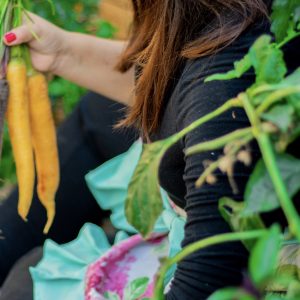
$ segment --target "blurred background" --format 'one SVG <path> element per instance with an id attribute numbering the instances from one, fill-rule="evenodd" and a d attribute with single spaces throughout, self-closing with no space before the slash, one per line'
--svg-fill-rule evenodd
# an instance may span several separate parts
<path id="1" fill-rule="evenodd" d="M 57 25 L 67 30 L 91 34 L 99 37 L 111 39 L 127 39 L 132 18 L 132 14 L 130 0 L 86 0 L 82 1 L 74 0 L 51 0 L 53 7 L 44 0 L 30 0 L 32 4 L 30 10 Z M 57 126 L 71 113 L 80 98 L 86 91 L 82 88 L 70 82 L 58 77 L 54 77 L 49 84 L 49 93 L 52 101 L 54 118 Z M 2 159 L 0 163 L 0 200 L 5 198 L 16 182 L 16 178 L 15 167 L 9 140 L 7 127 L 5 130 Z"/>

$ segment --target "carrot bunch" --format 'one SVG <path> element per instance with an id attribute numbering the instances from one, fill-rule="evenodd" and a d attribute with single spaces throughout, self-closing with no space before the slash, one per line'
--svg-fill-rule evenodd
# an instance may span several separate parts
<path id="1" fill-rule="evenodd" d="M 34 70 L 31 64 L 29 51 L 25 45 L 12 47 L 10 51 L 10 58 L 7 67 L 6 75 L 9 86 L 9 90 L 8 105 L 6 114 L 9 131 L 16 167 L 19 191 L 18 214 L 26 221 L 31 205 L 34 191 L 35 175 L 37 173 L 37 193 L 41 202 L 46 209 L 48 220 L 44 229 L 45 234 L 48 232 L 53 222 L 55 214 L 55 195 L 57 191 L 59 183 L 59 162 L 55 127 L 52 115 L 51 104 L 48 95 L 48 88 L 46 79 L 44 75 Z M 12 16 L 13 22 L 12 26 L 15 27 L 20 25 L 22 21 L 22 0 L 9 0 L 15 2 Z"/>

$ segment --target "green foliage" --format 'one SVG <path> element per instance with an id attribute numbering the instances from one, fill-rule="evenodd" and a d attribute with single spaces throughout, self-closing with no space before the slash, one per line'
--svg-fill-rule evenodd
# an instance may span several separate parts
<path id="1" fill-rule="evenodd" d="M 243 59 L 239 61 L 234 63 L 234 69 L 224 74 L 216 74 L 211 76 L 206 79 L 206 82 L 217 80 L 228 80 L 236 78 L 239 78 L 243 75 L 252 67 L 254 68 L 256 76 L 256 83 L 259 84 L 263 83 L 267 83 L 271 84 L 280 82 L 284 77 L 287 71 L 286 66 L 284 60 L 282 51 L 276 47 L 277 46 L 270 41 L 272 41 L 271 37 L 267 35 L 263 35 L 258 39 L 250 49 L 247 55 Z"/>
<path id="2" fill-rule="evenodd" d="M 271 279 L 274 275 L 279 254 L 282 239 L 281 235 L 281 231 L 278 225 L 274 224 L 271 228 L 263 237 L 259 239 L 252 251 L 249 262 L 249 268 L 250 274 L 254 284 L 258 287 L 264 287 L 266 282 Z"/>
<path id="3" fill-rule="evenodd" d="M 4 128 L 3 145 L 3 149 L 1 161 L 0 166 L 0 186 L 2 186 L 8 184 L 13 184 L 17 182 L 15 166 L 14 160 L 12 155 L 12 151 L 9 137 L 8 133 L 8 129 L 6 125 Z"/>
<path id="4" fill-rule="evenodd" d="M 133 300 L 140 299 L 141 296 L 146 292 L 149 282 L 149 278 L 143 277 L 145 278 L 138 278 L 130 283 L 131 284 L 128 284 L 124 291 L 124 300 Z"/>
<path id="5" fill-rule="evenodd" d="M 300 285 L 299 281 L 294 281 L 290 284 L 287 294 L 287 299 L 300 299 Z"/>
<path id="6" fill-rule="evenodd" d="M 143 153 L 130 183 L 126 203 L 126 209 L 125 209 L 127 220 L 137 229 L 138 229 L 143 236 L 149 236 L 157 219 L 161 213 L 163 208 L 160 194 L 158 178 L 158 170 L 160 161 L 166 147 L 165 143 L 156 142 L 151 144 L 144 145 Z"/>
<path id="7" fill-rule="evenodd" d="M 282 240 L 282 234 L 278 225 L 272 226 L 257 243 L 253 240 L 245 242 L 247 236 L 256 230 L 265 228 L 259 214 L 281 207 L 288 222 L 288 228 L 291 235 L 300 241 L 300 219 L 292 201 L 293 197 L 300 189 L 300 160 L 287 153 L 288 146 L 300 136 L 300 69 L 286 77 L 287 69 L 281 48 L 293 38 L 300 35 L 300 0 L 275 0 L 273 10 L 273 22 L 272 29 L 276 37 L 276 42 L 272 42 L 272 36 L 264 35 L 257 39 L 245 57 L 241 60 L 234 63 L 234 69 L 224 74 L 216 74 L 207 78 L 205 82 L 215 80 L 229 80 L 241 77 L 252 68 L 257 76 L 254 84 L 245 91 L 239 94 L 236 99 L 229 100 L 227 107 L 223 106 L 225 110 L 235 107 L 243 107 L 249 119 L 251 126 L 250 132 L 246 130 L 231 133 L 212 141 L 206 141 L 185 151 L 188 156 L 196 153 L 224 147 L 224 158 L 211 163 L 200 177 L 203 183 L 218 168 L 232 179 L 228 170 L 232 170 L 234 162 L 240 161 L 248 165 L 250 153 L 244 147 L 247 140 L 256 139 L 263 158 L 257 164 L 248 182 L 243 202 L 239 203 L 227 198 L 221 198 L 219 206 L 220 212 L 236 233 L 241 235 L 240 239 L 251 251 L 249 267 L 253 287 L 250 292 L 249 287 L 229 288 L 217 292 L 209 298 L 210 300 L 227 299 L 255 299 L 276 300 L 282 298 L 278 295 L 265 293 L 266 284 L 270 281 L 281 281 L 275 272 L 278 255 Z M 208 238 L 188 246 L 162 266 L 157 283 L 154 299 L 162 299 L 162 278 L 171 263 L 177 263 L 187 255 L 201 249 L 205 246 L 225 242 L 224 236 L 220 235 L 215 237 Z M 206 116 L 198 120 L 178 134 L 181 138 L 191 131 L 225 111 L 220 108 L 212 115 Z M 289 286 L 286 299 L 294 300 L 299 299 L 300 286 L 298 281 L 292 290 Z M 173 143 L 169 143 L 168 147 L 162 150 L 166 152 Z M 141 181 L 140 189 L 145 188 Z M 161 157 L 164 153 L 160 152 L 157 156 Z M 158 184 L 155 180 L 151 179 L 152 183 Z M 174 138 L 173 142 L 179 141 Z M 152 161 L 157 157 L 153 156 Z"/>
<path id="8" fill-rule="evenodd" d="M 222 216 L 230 226 L 234 232 L 245 232 L 258 229 L 264 229 L 265 226 L 259 214 L 252 213 L 248 216 L 242 214 L 245 209 L 245 202 L 237 202 L 229 198 L 221 198 L 219 202 L 219 209 Z M 246 240 L 241 242 L 245 245 L 248 250 L 252 250 L 256 242 L 255 240 Z"/>
<path id="9" fill-rule="evenodd" d="M 144 145 L 143 152 L 129 186 L 129 189 L 126 201 L 126 216 L 129 223 L 135 227 L 144 237 L 148 237 L 152 231 L 155 223 L 163 208 L 161 198 L 159 191 L 158 170 L 161 159 L 165 153 L 171 146 L 175 144 L 189 132 L 195 129 L 206 122 L 223 113 L 229 109 L 240 105 L 240 101 L 236 99 L 231 99 L 219 108 L 196 121 L 178 133 L 164 140 L 158 141 L 154 143 Z"/>
<path id="10" fill-rule="evenodd" d="M 275 0 L 273 6 L 272 21 L 273 19 L 272 27 L 272 31 L 275 35 L 277 42 L 281 42 L 288 37 L 289 38 L 296 34 L 296 29 L 300 30 L 299 29 L 300 15 L 300 4 L 298 0 Z"/>
<path id="11" fill-rule="evenodd" d="M 124 295 L 122 299 L 127 300 L 136 300 L 141 299 L 141 298 L 144 293 L 146 292 L 149 282 L 149 278 L 145 277 L 141 277 L 143 278 L 138 278 L 127 284 L 124 291 Z M 110 300 L 121 300 L 121 299 L 118 294 L 117 294 L 113 292 L 106 292 L 104 295 L 105 299 Z M 146 300 L 148 299 L 144 298 L 141 300 Z"/>
<path id="12" fill-rule="evenodd" d="M 246 56 L 245 56 L 239 61 L 234 62 L 234 69 L 224 74 L 215 74 L 205 79 L 205 82 L 208 82 L 216 80 L 231 80 L 229 79 L 239 78 L 248 71 L 251 67 L 252 66 L 250 56 L 248 53 Z"/>
<path id="13" fill-rule="evenodd" d="M 284 133 L 286 133 L 293 123 L 293 121 L 295 110 L 293 106 L 289 105 L 278 105 L 273 108 L 272 108 L 267 112 L 263 114 L 262 115 L 262 119 L 263 119 L 270 122 L 276 126 Z"/>
<path id="14" fill-rule="evenodd" d="M 267 35 L 263 35 L 257 40 L 251 48 L 249 52 L 250 60 L 253 67 L 255 71 L 256 77 L 256 83 L 277 83 L 281 81 L 284 77 L 287 71 L 283 56 L 283 52 L 275 47 L 271 42 L 271 37 Z"/>
<path id="15" fill-rule="evenodd" d="M 251 299 L 255 300 L 262 299 L 263 292 L 267 285 L 274 277 L 274 272 L 275 272 L 282 240 L 281 231 L 278 225 L 274 224 L 268 231 L 266 231 L 256 243 L 251 252 L 249 263 L 250 278 L 246 277 L 242 286 L 235 288 L 225 288 L 215 292 L 215 293 L 208 298 L 208 300 L 251 300 Z M 266 300 L 275 300 L 279 297 L 275 295 L 267 295 Z"/>
<path id="16" fill-rule="evenodd" d="M 270 211 L 280 207 L 280 203 L 279 198 L 275 191 L 274 187 L 267 168 L 263 160 L 260 160 L 257 164 L 248 182 L 245 192 L 245 208 L 242 212 L 242 215 L 247 216 L 258 213 Z M 287 188 L 289 196 L 292 197 L 300 190 L 300 160 L 293 157 L 293 156 L 286 154 L 281 154 L 276 156 L 276 161 L 280 171 L 280 173 Z"/>
<path id="17" fill-rule="evenodd" d="M 235 299 L 244 300 L 256 300 L 256 298 L 240 288 L 225 288 L 223 289 L 218 291 L 209 297 L 208 300 L 231 300 Z"/>
<path id="18" fill-rule="evenodd" d="M 63 106 L 63 110 L 66 115 L 70 114 L 73 110 L 82 96 L 86 91 L 85 89 L 72 83 L 72 82 L 66 80 L 62 78 L 57 77 L 49 83 L 49 92 L 53 102 L 55 104 L 57 100 L 62 99 L 64 100 L 62 102 Z"/>
<path id="19" fill-rule="evenodd" d="M 120 300 L 120 298 L 118 294 L 111 292 L 105 292 L 104 297 L 105 299 L 110 300 Z"/>

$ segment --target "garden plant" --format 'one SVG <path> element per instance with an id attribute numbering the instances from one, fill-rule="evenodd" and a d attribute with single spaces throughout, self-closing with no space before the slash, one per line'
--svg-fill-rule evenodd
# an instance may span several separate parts
<path id="1" fill-rule="evenodd" d="M 260 36 L 249 50 L 248 54 L 241 60 L 234 63 L 233 70 L 226 74 L 216 74 L 206 79 L 206 81 L 219 80 L 228 80 L 241 77 L 253 67 L 257 78 L 252 86 L 214 111 L 196 121 L 180 132 L 164 140 L 144 145 L 142 155 L 130 184 L 126 205 L 126 214 L 129 221 L 145 238 L 149 237 L 156 221 L 163 209 L 159 188 L 158 171 L 160 161 L 168 149 L 191 131 L 234 107 L 244 108 L 251 125 L 214 140 L 205 142 L 187 149 L 185 154 L 190 156 L 201 152 L 224 148 L 224 155 L 208 165 L 204 172 L 195 184 L 199 189 L 205 183 L 214 184 L 215 178 L 214 171 L 219 168 L 222 172 L 227 173 L 233 189 L 237 188 L 232 177 L 234 164 L 238 161 L 248 165 L 252 162 L 248 146 L 251 141 L 256 140 L 262 157 L 255 167 L 246 187 L 243 202 L 237 202 L 232 199 L 222 198 L 219 203 L 220 212 L 234 232 L 211 237 L 189 245 L 174 257 L 167 259 L 162 265 L 157 279 L 154 300 L 164 299 L 163 292 L 164 277 L 168 269 L 192 253 L 208 246 L 227 242 L 242 241 L 250 253 L 249 270 L 241 287 L 229 287 L 215 293 L 208 300 L 247 300 L 262 299 L 275 300 L 283 298 L 293 300 L 300 299 L 300 284 L 297 271 L 293 272 L 292 265 L 286 268 L 278 266 L 279 258 L 285 255 L 284 245 L 291 244 L 300 245 L 300 218 L 292 200 L 300 189 L 300 160 L 288 153 L 288 148 L 300 135 L 300 68 L 288 75 L 282 48 L 288 43 L 300 35 L 300 2 L 296 0 L 275 0 L 273 5 L 272 22 L 272 30 L 274 37 L 267 35 Z M 288 223 L 288 228 L 282 228 L 276 223 L 267 229 L 259 214 L 282 208 Z M 295 260 L 298 252 L 294 252 L 287 260 Z M 284 291 L 284 297 L 279 293 Z"/>
<path id="2" fill-rule="evenodd" d="M 158 170 L 161 159 L 168 149 L 188 133 L 232 108 L 243 108 L 249 118 L 250 126 L 233 132 L 215 140 L 204 142 L 185 150 L 187 156 L 218 149 L 224 149 L 222 156 L 210 163 L 195 184 L 199 189 L 204 184 L 213 184 L 217 179 L 213 172 L 218 169 L 227 174 L 233 189 L 237 188 L 232 175 L 236 161 L 251 165 L 251 154 L 249 150 L 249 143 L 256 141 L 261 153 L 261 158 L 254 168 L 245 190 L 244 201 L 238 202 L 228 198 L 222 198 L 219 202 L 220 213 L 231 226 L 233 232 L 204 239 L 188 246 L 175 256 L 164 260 L 158 273 L 153 300 L 164 300 L 164 278 L 169 268 L 194 252 L 213 245 L 237 241 L 242 241 L 250 254 L 249 267 L 244 279 L 244 283 L 239 287 L 228 287 L 213 294 L 208 300 L 277 300 L 282 299 L 295 300 L 300 299 L 300 282 L 298 276 L 298 266 L 280 264 L 285 258 L 287 262 L 295 260 L 299 251 L 289 252 L 285 251 L 287 245 L 300 246 L 300 218 L 293 201 L 300 188 L 300 160 L 289 153 L 289 146 L 300 137 L 300 67 L 292 73 L 288 74 L 282 48 L 300 35 L 300 0 L 274 0 L 271 27 L 273 35 L 264 35 L 258 38 L 244 58 L 234 63 L 233 70 L 225 74 L 216 74 L 205 80 L 229 80 L 241 77 L 252 68 L 255 72 L 256 79 L 252 86 L 214 111 L 199 119 L 183 130 L 167 139 L 143 146 L 143 152 L 130 184 L 126 204 L 126 215 L 129 222 L 146 238 L 150 237 L 155 224 L 163 209 L 159 187 Z M 124 300 L 140 299 L 147 287 L 149 279 L 139 278 L 129 284 L 125 292 Z M 269 227 L 264 224 L 260 215 L 281 208 L 288 223 L 287 229 L 276 223 Z M 2 67 L 1 100 L 7 97 L 5 76 L 8 57 L 7 48 L 1 48 Z M 0 6 L 0 12 L 21 11 L 24 4 L 21 0 L 5 0 Z M 1 27 L 1 35 L 8 30 L 7 25 L 12 21 L 14 26 L 20 25 L 19 15 L 11 20 L 9 13 L 2 13 L 0 17 Z M 9 59 L 14 59 L 15 55 L 21 55 L 30 70 L 28 53 L 25 47 L 13 50 Z M 106 293 L 105 298 L 118 300 L 119 296 L 112 293 Z M 5 101 L 1 101 L 0 113 L 1 121 L 5 110 Z M 20 79 L 16 84 L 23 84 Z"/>

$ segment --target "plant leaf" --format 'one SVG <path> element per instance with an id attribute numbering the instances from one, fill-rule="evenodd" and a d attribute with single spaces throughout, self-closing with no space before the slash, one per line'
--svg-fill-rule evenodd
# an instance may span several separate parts
<path id="1" fill-rule="evenodd" d="M 232 299 L 241 300 L 255 300 L 256 298 L 250 295 L 245 291 L 240 288 L 226 288 L 219 290 L 210 296 L 207 300 L 234 300 Z"/>
<path id="2" fill-rule="evenodd" d="M 294 282 L 293 280 L 289 286 L 287 293 L 287 299 L 300 299 L 300 284 L 298 280 L 298 277 Z"/>
<path id="3" fill-rule="evenodd" d="M 144 237 L 148 237 L 151 233 L 154 227 L 156 221 L 163 209 L 163 207 L 159 188 L 158 173 L 159 165 L 162 157 L 165 151 L 168 140 L 160 141 L 150 144 L 143 145 L 143 152 L 139 162 L 130 183 L 126 201 L 125 211 L 128 222 L 138 230 Z"/>
<path id="4" fill-rule="evenodd" d="M 252 251 L 249 262 L 249 269 L 251 277 L 255 285 L 259 287 L 263 287 L 267 280 L 273 276 L 275 271 L 280 249 L 281 243 L 281 233 L 280 228 L 278 224 L 274 224 L 266 234 L 262 238 L 258 240 L 255 246 Z"/>
<path id="5" fill-rule="evenodd" d="M 272 18 L 272 25 L 271 30 L 275 35 L 277 42 L 283 41 L 286 37 L 290 28 L 296 29 L 296 25 L 300 18 L 300 12 L 299 14 L 300 6 L 299 0 L 275 0 L 273 4 L 273 10 L 271 18 Z"/>
<path id="6" fill-rule="evenodd" d="M 205 79 L 205 82 L 208 82 L 216 80 L 228 80 L 232 79 L 239 78 L 251 68 L 251 61 L 249 55 L 247 54 L 239 61 L 234 62 L 234 69 L 226 73 L 220 74 L 215 74 Z"/>
<path id="7" fill-rule="evenodd" d="M 136 279 L 126 286 L 124 293 L 124 300 L 135 300 L 139 298 L 146 292 L 149 282 L 149 278 L 145 277 L 141 278 L 138 278 Z"/>
<path id="8" fill-rule="evenodd" d="M 105 299 L 110 300 L 120 300 L 120 298 L 118 294 L 108 291 L 107 293 L 106 291 L 104 295 Z"/>
<path id="9" fill-rule="evenodd" d="M 254 67 L 256 75 L 256 84 L 265 83 L 270 83 L 268 84 L 278 83 L 282 80 L 287 72 L 287 70 L 283 56 L 283 52 L 279 49 L 271 42 L 272 40 L 271 36 L 267 35 L 264 35 L 258 38 L 250 49 L 247 55 L 243 59 L 239 61 L 234 63 L 234 69 L 224 74 L 216 74 L 206 78 L 205 82 L 216 80 L 227 80 L 235 78 L 239 78 L 252 67 Z"/>
<path id="10" fill-rule="evenodd" d="M 256 84 L 264 83 L 268 83 L 270 84 L 275 83 L 279 83 L 283 79 L 287 72 L 287 70 L 282 51 L 276 48 L 274 44 L 271 43 L 271 36 L 267 35 L 264 35 L 258 38 L 254 44 L 250 49 L 249 54 L 252 66 L 254 67 L 256 75 Z"/>
<path id="11" fill-rule="evenodd" d="M 262 117 L 264 120 L 269 121 L 275 125 L 277 127 L 284 133 L 286 133 L 292 124 L 295 110 L 294 110 L 293 106 L 289 105 L 276 105 L 275 107 L 271 108 L 271 110 L 263 114 Z"/>
<path id="12" fill-rule="evenodd" d="M 266 300 L 286 300 L 284 299 L 288 300 L 287 299 L 286 297 L 275 294 L 269 294 L 263 299 Z"/>
<path id="13" fill-rule="evenodd" d="M 280 85 L 281 85 L 284 87 L 300 87 L 300 68 L 298 68 L 291 74 L 284 79 Z M 287 97 L 288 102 L 295 110 L 299 118 L 300 116 L 300 91 L 298 94 L 294 94 L 290 96 Z"/>
<path id="14" fill-rule="evenodd" d="M 279 208 L 280 206 L 279 200 L 275 192 L 273 184 L 270 177 L 263 160 L 260 160 L 257 164 L 247 184 L 245 192 L 245 202 L 246 206 L 243 212 L 243 216 L 249 215 L 254 213 L 267 212 Z M 286 154 L 277 155 L 276 161 L 283 179 L 286 185 L 289 196 L 292 197 L 300 190 L 300 160 L 290 155 Z"/>
<path id="15" fill-rule="evenodd" d="M 264 229 L 265 225 L 258 214 L 253 214 L 249 216 L 242 216 L 241 213 L 244 210 L 245 204 L 244 202 L 237 202 L 229 198 L 221 198 L 219 202 L 219 209 L 221 214 L 226 221 L 230 226 L 233 231 L 238 232 L 249 231 L 253 230 Z M 254 240 L 247 240 L 242 242 L 249 251 L 250 251 L 257 242 Z"/>

